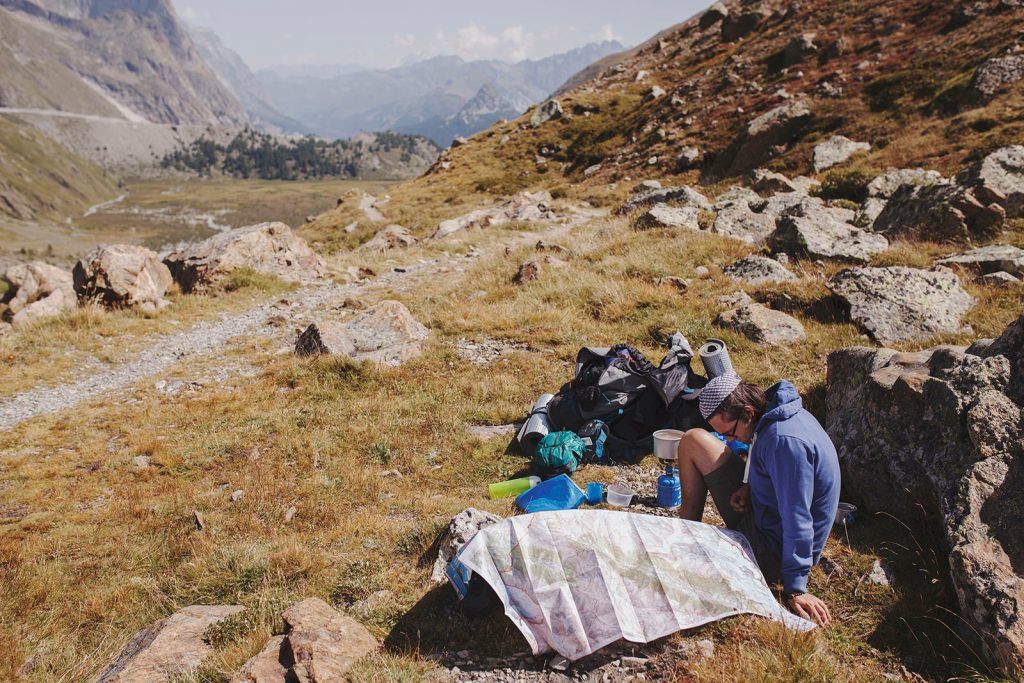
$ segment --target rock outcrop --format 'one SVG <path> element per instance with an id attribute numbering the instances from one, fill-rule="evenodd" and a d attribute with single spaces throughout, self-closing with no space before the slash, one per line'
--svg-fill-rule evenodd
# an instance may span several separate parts
<path id="1" fill-rule="evenodd" d="M 290 651 L 284 647 L 285 636 L 275 636 L 268 641 L 262 650 L 246 662 L 240 671 L 231 677 L 230 683 L 286 683 L 288 672 L 294 662 L 289 661 Z"/>
<path id="2" fill-rule="evenodd" d="M 248 268 L 289 281 L 298 282 L 326 277 L 326 266 L 320 257 L 284 223 L 268 222 L 227 231 L 168 255 L 164 261 L 184 292 L 199 291 L 215 285 L 232 272 L 241 268 Z"/>
<path id="3" fill-rule="evenodd" d="M 285 638 L 282 644 L 282 658 L 292 663 L 285 680 L 306 683 L 332 683 L 346 680 L 346 674 L 355 662 L 378 649 L 381 644 L 367 629 L 352 618 L 342 615 L 319 598 L 308 598 L 288 608 L 282 615 L 285 625 Z"/>
<path id="4" fill-rule="evenodd" d="M 989 154 L 978 164 L 966 172 L 964 179 L 965 184 L 978 186 L 995 191 L 994 199 L 1001 202 L 1008 218 L 1024 217 L 1024 145 L 1016 145 L 999 149 Z M 1006 199 L 999 200 L 997 195 L 1002 195 Z"/>
<path id="5" fill-rule="evenodd" d="M 758 7 L 747 11 L 739 12 L 730 12 L 724 16 L 721 26 L 721 38 L 723 42 L 734 42 L 746 37 L 762 26 L 771 14 L 770 9 Z"/>
<path id="6" fill-rule="evenodd" d="M 751 190 L 741 187 L 733 187 L 717 199 L 714 207 L 716 212 L 710 232 L 742 240 L 751 244 L 760 244 L 767 240 L 776 228 L 776 217 L 767 211 L 755 212 L 751 206 L 763 207 L 761 198 Z"/>
<path id="7" fill-rule="evenodd" d="M 868 196 L 859 213 L 857 223 L 860 225 L 871 226 L 885 207 L 887 203 L 902 185 L 928 185 L 941 182 L 945 180 L 939 172 L 933 170 L 917 169 L 890 169 L 874 178 L 867 186 Z"/>
<path id="8" fill-rule="evenodd" d="M 702 210 L 711 209 L 711 203 L 703 194 L 689 186 L 673 186 L 644 191 L 631 196 L 626 202 L 616 209 L 616 215 L 625 215 L 639 209 L 653 206 L 659 204 L 678 204 L 694 206 Z"/>
<path id="9" fill-rule="evenodd" d="M 1024 276 L 1024 249 L 1006 244 L 995 244 L 975 249 L 940 260 L 936 263 L 943 265 L 955 265 L 975 269 L 984 274 L 990 274 L 1002 271 L 1015 276 Z"/>
<path id="10" fill-rule="evenodd" d="M 435 584 L 442 584 L 446 579 L 446 569 L 448 565 L 465 543 L 469 541 L 476 532 L 485 527 L 501 521 L 501 517 L 485 511 L 481 511 L 475 508 L 467 508 L 453 517 L 446 528 L 439 535 L 435 542 L 438 550 L 438 555 L 434 562 L 430 578 Z"/>
<path id="11" fill-rule="evenodd" d="M 756 343 L 777 346 L 799 342 L 807 336 L 801 323 L 793 317 L 783 312 L 773 310 L 761 304 L 752 302 L 720 313 L 715 322 L 716 325 L 739 332 Z"/>
<path id="12" fill-rule="evenodd" d="M 1024 54 L 1018 54 L 992 58 L 983 63 L 976 69 L 971 82 L 971 89 L 983 98 L 991 97 L 1006 87 L 1024 79 Z"/>
<path id="13" fill-rule="evenodd" d="M 99 676 L 96 683 L 163 683 L 198 668 L 204 659 L 213 653 L 213 648 L 204 640 L 204 633 L 209 626 L 243 610 L 243 606 L 213 606 L 193 605 L 182 609 L 168 617 L 152 624 L 136 634 Z"/>
<path id="14" fill-rule="evenodd" d="M 856 153 L 869 151 L 871 147 L 870 143 L 856 142 L 844 136 L 839 135 L 832 137 L 826 141 L 815 146 L 813 153 L 813 167 L 815 172 L 820 172 L 846 161 Z"/>
<path id="15" fill-rule="evenodd" d="M 563 108 L 559 101 L 555 99 L 551 99 L 536 107 L 530 119 L 530 127 L 537 128 L 548 121 L 561 118 L 564 114 Z"/>
<path id="16" fill-rule="evenodd" d="M 137 245 L 110 245 L 95 249 L 76 264 L 73 271 L 74 288 L 80 299 L 96 301 L 110 308 L 136 308 L 148 312 L 155 312 L 169 305 L 164 296 L 173 283 L 170 270 L 161 262 L 158 253 Z"/>
<path id="17" fill-rule="evenodd" d="M 429 330 L 415 319 L 404 305 L 396 301 L 384 301 L 346 323 L 329 320 L 322 320 L 310 324 L 296 340 L 295 351 L 300 356 L 328 354 L 345 355 L 357 360 L 366 360 L 386 365 L 397 366 L 422 353 L 422 343 L 429 335 Z"/>
<path id="18" fill-rule="evenodd" d="M 831 259 L 861 263 L 867 263 L 872 255 L 888 248 L 888 241 L 884 236 L 865 231 L 854 225 L 855 215 L 851 210 L 826 206 L 823 202 L 814 198 L 806 198 L 786 210 L 778 221 L 777 230 L 771 235 L 770 244 L 773 251 L 794 254 L 805 254 L 813 258 Z"/>
<path id="19" fill-rule="evenodd" d="M 840 271 L 828 282 L 828 288 L 847 304 L 851 320 L 862 328 L 875 340 L 883 344 L 902 341 L 925 339 L 935 335 L 961 332 L 962 319 L 975 303 L 974 298 L 964 290 L 955 274 L 946 268 L 923 270 L 899 266 L 877 268 L 854 268 Z"/>
<path id="20" fill-rule="evenodd" d="M 741 259 L 724 268 L 724 274 L 736 280 L 741 280 L 753 284 L 777 283 L 796 280 L 796 276 L 777 260 L 762 256 L 752 255 Z"/>
<path id="21" fill-rule="evenodd" d="M 19 264 L 9 267 L 2 278 L 8 284 L 8 291 L 0 300 L 0 319 L 6 319 L 15 328 L 27 326 L 34 322 L 58 315 L 77 306 L 77 296 L 74 290 L 72 274 L 54 266 L 38 261 L 34 261 L 26 264 Z"/>
<path id="22" fill-rule="evenodd" d="M 555 219 L 555 214 L 549 207 L 552 200 L 551 195 L 544 190 L 533 193 L 523 191 L 499 206 L 476 210 L 453 219 L 442 221 L 432 235 L 432 239 L 441 239 L 463 230 L 473 228 L 484 228 L 506 224 L 510 222 L 529 222 Z"/>
<path id="23" fill-rule="evenodd" d="M 898 188 L 874 222 L 873 229 L 877 232 L 892 236 L 940 241 L 965 242 L 978 239 L 988 239 L 998 235 L 1002 229 L 1006 213 L 1001 204 L 1005 197 L 995 197 L 993 191 L 981 191 L 977 188 L 944 182 L 927 185 L 903 185 Z"/>
<path id="24" fill-rule="evenodd" d="M 755 118 L 749 122 L 742 136 L 734 145 L 735 152 L 731 157 L 730 172 L 742 172 L 759 165 L 774 155 L 775 148 L 786 146 L 798 137 L 805 127 L 813 118 L 813 112 L 804 100 L 794 100 L 781 105 Z"/>
<path id="25" fill-rule="evenodd" d="M 942 347 L 916 353 L 902 353 L 889 349 L 849 348 L 832 352 L 828 358 L 826 428 L 838 448 L 845 488 L 872 512 L 884 511 L 908 522 L 919 519 L 939 529 L 944 543 L 939 552 L 948 559 L 951 578 L 960 605 L 965 638 L 980 642 L 982 654 L 1015 677 L 1024 675 L 1024 536 L 1020 532 L 1024 511 L 1020 494 L 1024 481 L 1024 315 L 993 342 L 970 348 Z"/>
<path id="26" fill-rule="evenodd" d="M 700 227 L 698 219 L 700 210 L 694 206 L 687 206 L 677 207 L 664 204 L 656 204 L 638 217 L 634 224 L 635 228 L 641 230 L 655 228 L 680 228 L 698 231 Z"/>
<path id="27" fill-rule="evenodd" d="M 417 243 L 417 239 L 405 228 L 399 225 L 390 225 L 377 232 L 372 238 L 358 248 L 358 251 L 367 251 L 384 252 L 389 250 L 409 247 Z"/>

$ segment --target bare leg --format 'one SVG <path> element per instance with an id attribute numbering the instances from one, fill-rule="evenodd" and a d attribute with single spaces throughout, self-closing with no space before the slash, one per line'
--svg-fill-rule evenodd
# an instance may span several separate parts
<path id="1" fill-rule="evenodd" d="M 680 515 L 683 519 L 701 521 L 706 501 L 708 490 L 704 482 L 704 476 L 712 472 L 724 463 L 729 451 L 728 446 L 703 429 L 690 429 L 680 441 L 678 449 L 678 465 L 681 488 L 682 500 Z"/>

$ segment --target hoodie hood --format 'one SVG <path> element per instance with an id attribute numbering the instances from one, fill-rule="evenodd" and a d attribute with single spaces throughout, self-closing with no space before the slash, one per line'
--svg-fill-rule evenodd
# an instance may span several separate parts
<path id="1" fill-rule="evenodd" d="M 802 400 L 793 384 L 786 380 L 782 380 L 766 391 L 767 409 L 758 424 L 756 431 L 760 432 L 767 424 L 788 420 L 802 410 Z"/>

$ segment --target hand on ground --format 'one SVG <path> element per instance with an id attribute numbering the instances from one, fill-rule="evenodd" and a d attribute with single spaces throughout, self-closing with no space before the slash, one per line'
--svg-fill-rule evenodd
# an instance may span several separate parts
<path id="1" fill-rule="evenodd" d="M 799 616 L 817 622 L 820 626 L 825 626 L 831 622 L 831 616 L 828 607 L 825 602 L 809 593 L 803 593 L 789 598 L 786 603 L 790 610 Z"/>

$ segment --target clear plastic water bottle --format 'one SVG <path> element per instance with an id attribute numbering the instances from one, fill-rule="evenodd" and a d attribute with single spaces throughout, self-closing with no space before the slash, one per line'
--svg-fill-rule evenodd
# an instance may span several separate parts
<path id="1" fill-rule="evenodd" d="M 665 468 L 665 473 L 658 478 L 657 487 L 657 502 L 659 506 L 670 510 L 679 508 L 681 504 L 681 487 L 677 468 L 671 465 L 667 464 Z"/>

